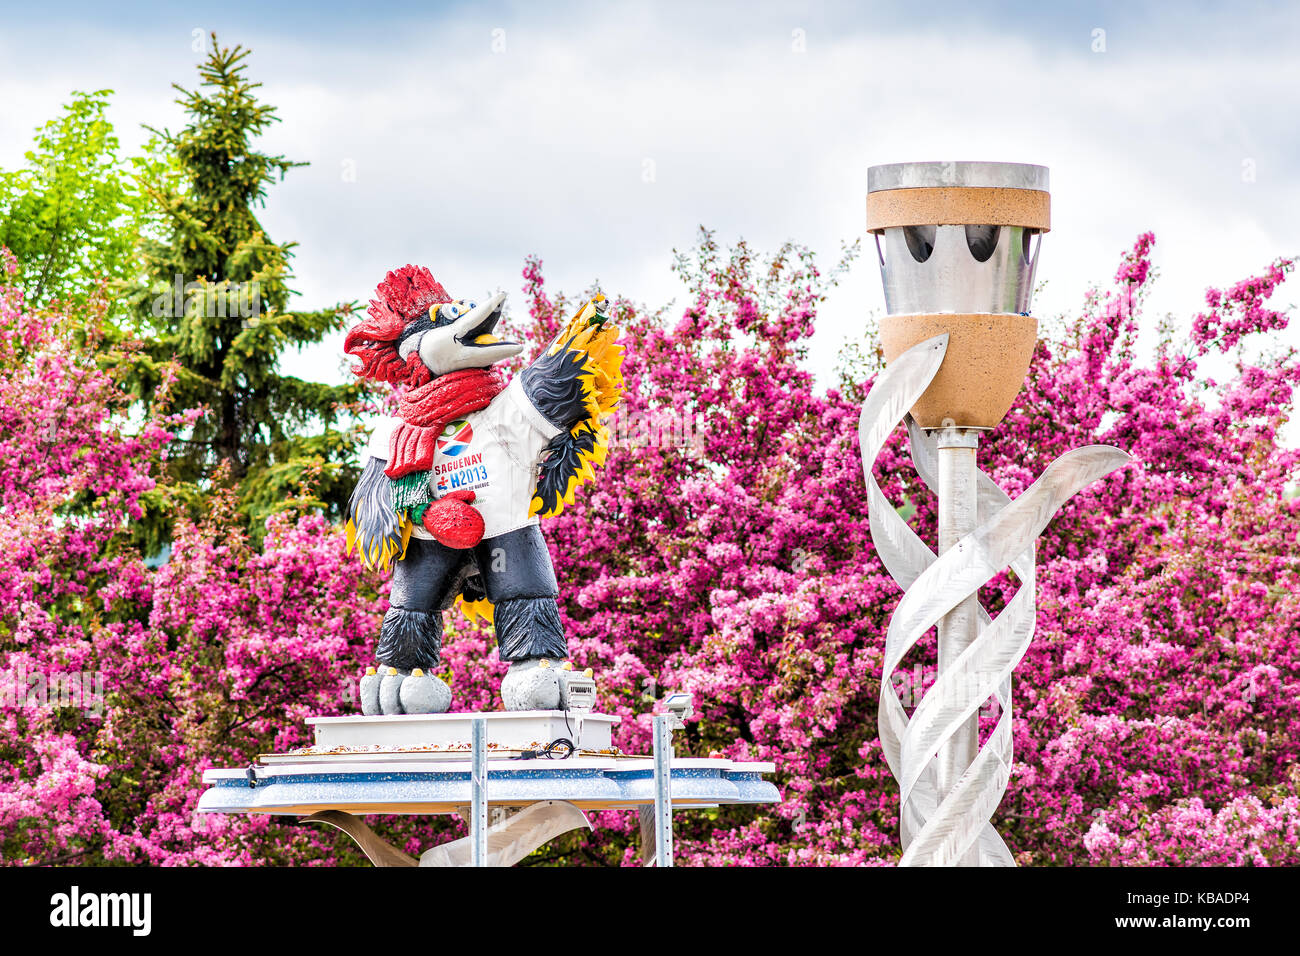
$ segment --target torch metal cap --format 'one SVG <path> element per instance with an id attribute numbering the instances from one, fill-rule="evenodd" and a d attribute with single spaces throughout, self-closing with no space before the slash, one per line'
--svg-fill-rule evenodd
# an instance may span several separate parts
<path id="1" fill-rule="evenodd" d="M 946 332 L 950 341 L 940 370 L 911 411 L 923 428 L 936 427 L 949 419 L 964 428 L 991 428 L 1001 420 L 1022 387 L 1037 341 L 1037 323 L 1029 314 L 1041 235 L 1051 228 L 1048 168 L 1031 164 L 984 162 L 923 162 L 873 166 L 868 169 L 867 228 L 875 237 L 888 313 L 879 323 L 886 361 L 892 361 L 916 343 Z"/>
<path id="2" fill-rule="evenodd" d="M 959 187 L 1017 189 L 1049 192 L 1049 171 L 1047 167 L 1031 164 L 977 161 L 897 163 L 868 167 L 868 193 L 874 192 L 910 188 Z"/>

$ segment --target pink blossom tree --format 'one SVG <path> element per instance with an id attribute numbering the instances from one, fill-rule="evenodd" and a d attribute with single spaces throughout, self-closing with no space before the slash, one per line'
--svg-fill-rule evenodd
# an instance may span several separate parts
<path id="1" fill-rule="evenodd" d="M 355 660 L 374 625 L 374 592 L 342 550 L 336 531 L 317 515 L 275 518 L 262 551 L 251 548 L 231 488 L 212 488 L 204 525 L 179 524 L 167 563 L 151 568 L 132 542 L 143 495 L 163 491 L 154 481 L 169 443 L 200 409 L 131 422 L 127 392 L 94 362 L 95 330 L 104 319 L 102 301 L 85 314 L 54 308 L 29 311 L 15 285 L 0 285 L 0 571 L 0 855 L 6 862 L 71 863 L 135 862 L 153 864 L 287 862 L 350 858 L 333 837 L 260 819 L 195 818 L 202 769 L 215 765 L 242 765 L 255 754 L 304 742 L 304 715 L 339 711 Z M 5 270 L 12 275 L 17 265 L 5 249 Z"/>
<path id="2" fill-rule="evenodd" d="M 1154 240 L 1145 235 L 1125 258 L 1112 290 L 1093 294 L 1057 339 L 1041 343 L 1024 393 L 981 450 L 981 465 L 1014 495 L 1063 450 L 1097 440 L 1129 449 L 1137 462 L 1077 496 L 1051 524 L 1039 548 L 1039 633 L 1015 680 L 1017 768 L 995 822 L 1023 863 L 1298 863 L 1298 504 L 1288 493 L 1300 456 L 1277 440 L 1300 368 L 1293 350 L 1246 359 L 1288 317 L 1267 305 L 1294 260 L 1208 296 L 1180 352 L 1169 328 L 1149 361 L 1135 347 Z M 677 265 L 692 294 L 680 315 L 618 303 L 628 389 L 606 470 L 573 507 L 546 524 L 574 658 L 597 669 L 603 709 L 624 717 L 617 742 L 625 751 L 646 751 L 653 699 L 674 688 L 696 692 L 698 715 L 678 737 L 679 751 L 776 761 L 783 801 L 777 808 L 684 812 L 676 816 L 679 864 L 889 864 L 897 861 L 898 794 L 881 755 L 875 719 L 884 631 L 899 594 L 872 551 L 856 439 L 857 408 L 881 361 L 870 352 L 848 363 L 840 388 L 819 391 L 802 361 L 818 306 L 835 281 L 793 245 L 763 259 L 741 244 L 726 252 L 708 235 Z M 180 524 L 167 563 L 153 568 L 132 545 L 130 522 L 155 481 L 169 438 L 195 410 L 133 423 L 121 388 L 76 346 L 97 318 L 30 311 L 11 287 L 0 290 L 0 536 L 0 841 L 5 861 L 219 864 L 360 862 L 345 838 L 273 818 L 195 817 L 201 771 L 306 743 L 304 716 L 352 711 L 352 687 L 374 641 L 384 583 L 343 555 L 341 533 L 305 505 L 273 518 L 260 550 L 240 528 L 233 490 L 216 477 L 203 524 Z M 489 631 L 453 620 L 444 653 L 459 708 L 493 707 L 500 673 Z M 633 863 L 636 844 L 634 816 L 607 812 L 593 834 L 556 840 L 530 862 Z M 877 478 L 923 536 L 933 536 L 935 509 L 910 469 L 901 430 L 877 461 Z M 531 342 L 546 342 L 577 301 L 547 293 L 539 260 L 524 267 Z M 25 675 L 102 674 L 102 710 L 35 699 Z M 375 828 L 411 852 L 464 832 L 456 821 L 385 818 Z M 1235 356 L 1235 372 L 1220 385 L 1197 371 L 1208 355 Z M 932 674 L 933 644 L 904 664 L 922 683 Z M 998 579 L 983 596 L 994 611 L 1016 583 Z"/>
<path id="3" fill-rule="evenodd" d="M 1258 366 L 1238 357 L 1236 376 L 1222 386 L 1196 375 L 1196 361 L 1285 326 L 1287 317 L 1266 304 L 1294 262 L 1287 258 L 1225 291 L 1210 290 L 1183 354 L 1165 328 L 1151 362 L 1139 361 L 1136 342 L 1154 238 L 1147 233 L 1125 257 L 1110 293 L 1092 293 L 1060 342 L 1040 344 L 1026 389 L 981 450 L 981 465 L 1014 495 L 1068 448 L 1099 441 L 1129 449 L 1138 462 L 1072 500 L 1040 544 L 1039 636 L 1017 675 L 1017 773 L 995 822 L 1024 863 L 1296 861 L 1297 633 L 1296 547 L 1300 506 L 1286 495 L 1300 456 L 1277 443 L 1300 368 L 1293 350 L 1269 355 Z M 693 448 L 660 442 L 621 449 L 594 494 L 549 527 L 575 650 L 605 675 L 606 706 L 625 717 L 624 747 L 641 751 L 649 744 L 642 685 L 693 690 L 704 706 L 684 738 L 688 750 L 777 762 L 785 800 L 775 811 L 729 810 L 681 818 L 679 859 L 711 864 L 888 863 L 898 859 L 897 796 L 875 733 L 883 634 L 899 594 L 875 557 L 869 536 L 855 432 L 859 400 L 880 366 L 878 354 L 852 366 L 841 388 L 818 394 L 799 360 L 828 285 L 805 252 L 789 247 L 761 262 L 742 244 L 726 259 L 707 234 L 693 259 L 678 262 L 694 297 L 674 325 L 659 315 L 629 313 L 627 421 L 692 421 L 701 439 Z M 877 477 L 894 500 L 914 504 L 913 526 L 932 540 L 936 512 L 906 460 L 901 429 L 877 463 Z M 556 326 L 565 304 L 545 297 L 537 262 L 524 275 L 541 332 Z M 1181 851 L 1190 818 L 1212 812 L 1224 846 Z M 914 661 L 920 682 L 933 679 L 933 643 Z M 1248 827 L 1277 832 L 1250 858 Z M 1015 586 L 1004 579 L 985 596 L 994 611 Z M 611 861 L 625 842 L 607 831 Z"/>

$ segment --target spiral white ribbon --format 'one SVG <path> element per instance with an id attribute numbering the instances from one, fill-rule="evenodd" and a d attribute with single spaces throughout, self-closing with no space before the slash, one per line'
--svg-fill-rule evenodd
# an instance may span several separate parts
<path id="1" fill-rule="evenodd" d="M 1035 628 L 1035 541 L 1062 504 L 1085 486 L 1127 463 L 1129 455 L 1111 446 L 1091 445 L 1065 453 L 1013 502 L 984 472 L 978 471 L 977 527 L 940 558 L 913 532 L 884 495 L 872 474 L 872 465 L 894 428 L 907 421 L 913 464 L 926 486 L 936 491 L 938 445 L 907 413 L 936 375 L 947 349 L 946 333 L 918 344 L 894 361 L 878 377 L 862 408 L 859 431 L 873 543 L 891 577 L 904 591 L 887 631 L 879 711 L 879 731 L 886 760 L 901 790 L 900 824 L 904 866 L 953 865 L 975 845 L 980 866 L 1015 866 L 1013 857 L 990 821 L 1006 790 L 1012 761 L 1011 674 L 1029 647 Z M 909 720 L 890 679 L 906 652 L 938 621 L 1009 565 L 1020 580 L 1020 587 L 995 620 L 978 607 L 979 635 L 938 677 Z M 1000 717 L 990 737 L 947 795 L 937 792 L 935 755 L 991 695 L 999 703 Z"/>

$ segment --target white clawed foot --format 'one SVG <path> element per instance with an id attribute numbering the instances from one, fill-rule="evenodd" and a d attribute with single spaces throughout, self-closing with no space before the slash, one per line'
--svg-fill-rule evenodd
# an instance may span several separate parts
<path id="1" fill-rule="evenodd" d="M 578 672 L 569 661 L 556 668 L 546 659 L 530 659 L 513 662 L 501 686 L 502 701 L 507 711 L 538 710 L 564 710 L 587 711 L 594 709 L 596 686 L 591 668 Z"/>
<path id="2" fill-rule="evenodd" d="M 449 686 L 435 675 L 425 673 L 417 668 L 408 673 L 382 664 L 378 669 L 369 666 L 360 683 L 362 713 L 366 715 L 379 715 L 443 713 L 449 709 L 452 696 Z"/>
<path id="3" fill-rule="evenodd" d="M 556 669 L 545 659 L 535 658 L 512 662 L 508 672 L 501 684 L 501 697 L 507 711 L 545 710 L 557 710 L 560 703 L 560 683 Z"/>
<path id="4" fill-rule="evenodd" d="M 400 689 L 408 674 L 393 667 L 389 666 L 381 668 L 381 680 L 379 686 L 379 704 L 381 713 L 387 715 L 400 714 L 404 713 L 400 698 Z"/>
<path id="5" fill-rule="evenodd" d="M 367 668 L 360 680 L 360 701 L 363 715 L 377 715 L 382 713 L 380 702 L 380 687 L 383 676 L 372 666 Z"/>
<path id="6" fill-rule="evenodd" d="M 403 712 L 410 714 L 427 714 L 444 713 L 449 709 L 452 697 L 451 691 L 447 684 L 435 675 L 425 673 L 417 667 L 400 685 L 399 698 Z"/>

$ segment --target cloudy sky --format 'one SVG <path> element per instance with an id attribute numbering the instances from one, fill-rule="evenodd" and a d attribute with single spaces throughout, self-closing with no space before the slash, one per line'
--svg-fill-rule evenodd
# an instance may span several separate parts
<path id="1" fill-rule="evenodd" d="M 1233 282 L 1300 246 L 1300 5 L 1281 3 L 678 3 L 334 3 L 105 4 L 7 4 L 0 21 L 0 167 L 13 168 L 30 142 L 32 128 L 54 115 L 73 89 L 115 89 L 111 116 L 128 152 L 145 138 L 140 123 L 176 127 L 184 123 L 169 84 L 194 85 L 205 33 L 252 48 L 249 72 L 282 118 L 261 143 L 265 150 L 309 163 L 272 191 L 261 219 L 275 240 L 297 239 L 297 285 L 306 306 L 367 297 L 386 269 L 411 260 L 429 265 L 457 296 L 519 290 L 523 256 L 541 254 L 552 286 L 578 293 L 597 278 L 605 289 L 657 307 L 682 294 L 669 270 L 673 249 L 690 247 L 700 224 L 768 250 L 788 238 L 812 246 L 828 265 L 843 242 L 862 236 L 867 166 L 908 160 L 984 159 L 1039 163 L 1051 167 L 1053 231 L 1044 241 L 1035 313 L 1049 316 L 1075 309 L 1090 283 L 1105 283 L 1139 232 L 1155 231 L 1158 278 L 1149 315 L 1195 313 L 1208 285 Z M 811 352 L 811 366 L 829 382 L 837 351 L 884 302 L 873 260 L 864 255 L 825 309 Z M 292 372 L 332 380 L 339 375 L 338 341 L 289 359 Z M 1295 278 L 1281 302 L 1300 301 Z"/>

